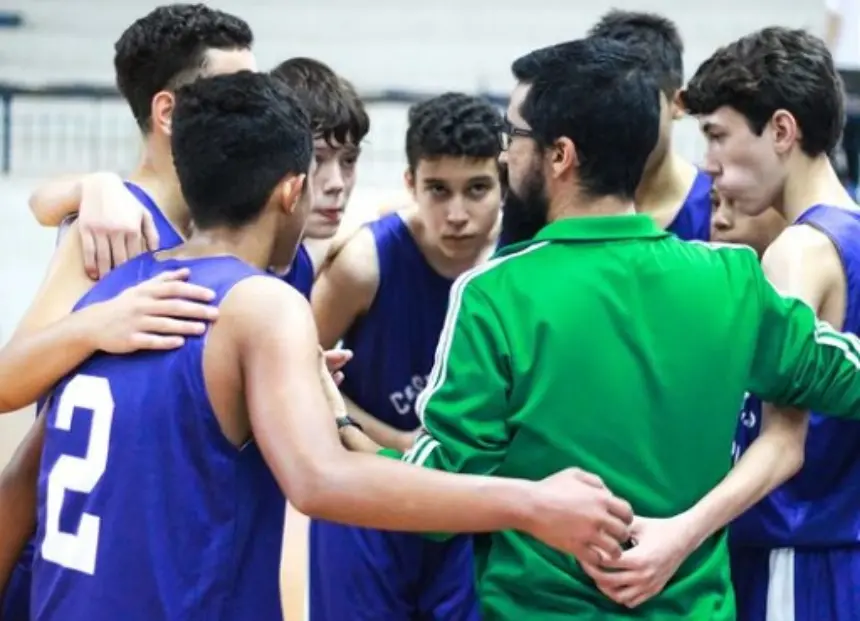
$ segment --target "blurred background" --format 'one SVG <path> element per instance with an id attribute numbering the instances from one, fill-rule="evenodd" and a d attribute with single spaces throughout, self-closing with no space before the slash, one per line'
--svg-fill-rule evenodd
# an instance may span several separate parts
<path id="1" fill-rule="evenodd" d="M 824 0 L 722 0 L 718 4 L 680 0 L 543 0 L 532 5 L 519 0 L 437 0 L 421 3 L 404 0 L 314 0 L 303 2 L 280 0 L 227 0 L 208 4 L 246 18 L 255 32 L 255 51 L 262 70 L 296 55 L 318 58 L 352 81 L 366 99 L 373 124 L 359 165 L 359 180 L 350 209 L 355 212 L 371 209 L 400 192 L 405 161 L 402 151 L 408 105 L 427 96 L 450 90 L 484 94 L 503 104 L 512 82 L 509 70 L 512 60 L 531 49 L 581 36 L 609 8 L 660 12 L 676 22 L 686 43 L 686 70 L 688 75 L 717 47 L 755 29 L 769 25 L 801 27 L 823 35 L 825 20 Z M 27 207 L 27 197 L 38 182 L 52 175 L 107 170 L 127 172 L 139 155 L 139 135 L 130 113 L 113 88 L 113 43 L 129 24 L 163 2 L 139 0 L 0 0 L 0 344 L 10 335 L 39 284 L 54 242 L 55 231 L 38 228 Z M 4 463 L 33 414 L 26 412 L 0 418 L 0 464 Z M 700 160 L 702 147 L 694 121 L 677 122 L 677 147 L 695 162 Z"/>

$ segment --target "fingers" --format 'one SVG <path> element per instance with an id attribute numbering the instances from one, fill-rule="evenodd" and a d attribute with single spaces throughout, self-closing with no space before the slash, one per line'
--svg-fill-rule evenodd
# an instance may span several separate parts
<path id="1" fill-rule="evenodd" d="M 211 302 L 215 297 L 215 292 L 208 288 L 181 280 L 174 279 L 172 280 L 162 280 L 158 282 L 151 283 L 144 292 L 155 298 L 160 300 L 172 298 L 203 302 Z"/>
<path id="2" fill-rule="evenodd" d="M 125 243 L 128 259 L 131 259 L 146 251 L 146 243 L 141 234 L 125 234 Z"/>
<path id="3" fill-rule="evenodd" d="M 626 542 L 630 535 L 628 527 L 632 524 L 634 517 L 634 513 L 631 505 L 626 501 L 613 495 L 608 500 L 607 509 L 611 514 L 623 522 L 627 533 L 626 538 L 621 541 Z"/>
<path id="4" fill-rule="evenodd" d="M 332 378 L 336 386 L 340 386 L 344 379 L 344 373 L 340 371 L 337 371 L 332 374 Z"/>
<path id="5" fill-rule="evenodd" d="M 605 484 L 600 477 L 591 473 L 582 470 L 578 468 L 572 468 L 571 470 L 573 475 L 581 482 L 596 488 L 605 488 Z"/>
<path id="6" fill-rule="evenodd" d="M 206 329 L 207 324 L 203 322 L 184 320 L 168 317 L 152 316 L 144 319 L 140 324 L 141 332 L 153 336 L 165 335 L 188 336 L 196 336 L 204 333 Z"/>
<path id="7" fill-rule="evenodd" d="M 116 267 L 126 262 L 129 258 L 126 246 L 126 235 L 121 232 L 114 232 L 109 235 L 108 239 L 111 255 L 113 259 L 113 267 Z"/>
<path id="8" fill-rule="evenodd" d="M 186 280 L 190 275 L 190 269 L 186 268 L 179 268 L 181 269 L 166 271 L 161 273 L 146 282 L 149 283 L 179 280 Z"/>
<path id="9" fill-rule="evenodd" d="M 330 372 L 335 372 L 341 368 L 352 358 L 353 354 L 352 350 L 340 349 L 338 350 L 329 350 L 323 353 L 327 367 Z"/>
<path id="10" fill-rule="evenodd" d="M 165 299 L 155 301 L 145 309 L 146 315 L 153 317 L 160 317 L 202 321 L 207 323 L 216 320 L 218 316 L 218 308 L 204 303 L 194 302 L 187 299 Z"/>
<path id="11" fill-rule="evenodd" d="M 148 211 L 143 211 L 142 228 L 143 242 L 149 251 L 157 251 L 160 247 L 160 242 L 158 232 L 152 216 Z"/>
<path id="12" fill-rule="evenodd" d="M 129 351 L 151 350 L 162 351 L 180 348 L 186 340 L 181 336 L 177 336 L 142 333 L 137 333 L 130 340 L 130 347 Z"/>
<path id="13" fill-rule="evenodd" d="M 110 246 L 107 238 L 102 235 L 95 235 L 96 259 L 96 267 L 99 279 L 108 274 L 112 266 L 112 260 Z"/>
<path id="14" fill-rule="evenodd" d="M 618 538 L 601 529 L 593 539 L 591 545 L 599 556 L 597 562 L 601 565 L 612 559 L 618 559 L 623 553 L 623 549 L 621 543 Z"/>
<path id="15" fill-rule="evenodd" d="M 96 255 L 96 248 L 95 239 L 92 234 L 88 231 L 80 229 L 85 270 L 88 276 L 94 280 L 98 280 L 98 271 Z"/>

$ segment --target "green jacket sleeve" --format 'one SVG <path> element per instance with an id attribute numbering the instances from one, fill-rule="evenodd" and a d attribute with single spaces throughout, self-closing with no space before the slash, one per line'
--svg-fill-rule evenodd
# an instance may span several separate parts
<path id="1" fill-rule="evenodd" d="M 811 308 L 800 300 L 781 296 L 768 281 L 756 263 L 755 268 L 761 306 L 757 343 L 751 371 L 750 391 L 764 399 L 778 405 L 791 406 L 845 418 L 860 419 L 860 342 L 855 335 L 838 332 L 825 322 L 819 321 Z"/>
<path id="2" fill-rule="evenodd" d="M 473 474 L 492 474 L 504 458 L 509 439 L 508 416 L 508 397 L 511 385 L 508 346 L 499 317 L 490 299 L 467 274 L 456 282 L 452 290 L 448 312 L 437 349 L 435 363 L 429 378 L 427 387 L 418 398 L 416 408 L 424 430 L 403 459 L 411 463 L 448 471 Z"/>

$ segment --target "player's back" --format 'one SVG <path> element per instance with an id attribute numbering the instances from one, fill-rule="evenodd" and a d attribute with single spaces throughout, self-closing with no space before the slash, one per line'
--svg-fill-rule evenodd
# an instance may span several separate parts
<path id="1" fill-rule="evenodd" d="M 280 619 L 278 572 L 284 501 L 256 446 L 251 442 L 238 449 L 225 438 L 208 399 L 203 372 L 204 336 L 187 338 L 185 346 L 169 352 L 144 352 L 121 356 L 96 354 L 58 385 L 47 414 L 47 429 L 38 487 L 39 527 L 33 573 L 33 619 L 40 621 L 75 619 L 141 621 Z M 190 281 L 215 290 L 217 305 L 235 283 L 261 272 L 231 257 L 159 261 L 147 253 L 114 270 L 82 299 L 77 309 L 114 297 L 125 289 L 164 271 L 187 265 L 191 270 Z"/>
<path id="2" fill-rule="evenodd" d="M 807 437 L 804 464 L 800 472 L 732 524 L 732 543 L 743 546 L 767 548 L 828 548 L 856 546 L 860 541 L 860 504 L 857 497 L 860 492 L 860 422 L 841 420 L 812 413 Z M 844 332 L 860 334 L 860 211 L 825 205 L 816 205 L 802 214 L 794 224 L 811 226 L 824 234 L 834 246 L 841 261 L 846 284 L 844 318 L 841 328 Z M 759 433 L 761 401 L 751 395 L 746 401 L 737 437 L 740 452 L 744 451 Z"/>
<path id="3" fill-rule="evenodd" d="M 342 391 L 359 406 L 396 428 L 410 431 L 420 426 L 414 409 L 416 397 L 424 387 L 433 363 L 433 358 L 446 313 L 452 280 L 441 275 L 429 265 L 400 214 L 392 213 L 366 225 L 374 238 L 379 268 L 379 285 L 371 307 L 350 329 L 344 337 L 342 345 L 356 353 L 345 369 Z"/>

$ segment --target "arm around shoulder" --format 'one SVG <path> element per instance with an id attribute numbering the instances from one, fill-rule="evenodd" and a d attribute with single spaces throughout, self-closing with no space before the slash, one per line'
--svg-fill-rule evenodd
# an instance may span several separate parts
<path id="1" fill-rule="evenodd" d="M 64 237 L 54 255 L 43 283 L 12 337 L 0 351 L 0 412 L 14 411 L 33 402 L 55 383 L 94 352 L 92 328 L 98 329 L 97 321 L 93 322 L 86 313 L 68 316 L 77 300 L 88 291 L 92 283 L 83 271 L 80 255 L 80 239 L 76 233 Z"/>
<path id="2" fill-rule="evenodd" d="M 250 278 L 236 285 L 222 303 L 220 322 L 228 321 L 239 356 L 252 432 L 264 457 L 286 495 L 299 511 L 309 516 L 368 527 L 410 531 L 446 531 L 477 532 L 529 527 L 536 507 L 523 500 L 532 497 L 532 484 L 522 481 L 451 475 L 368 454 L 350 453 L 341 446 L 335 422 L 336 414 L 321 380 L 325 371 L 310 309 L 300 295 L 278 280 L 262 278 Z M 469 511 L 451 512 L 449 506 L 469 507 Z M 258 337 L 264 330 L 267 338 Z"/>

